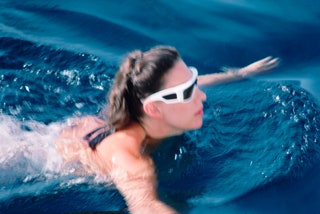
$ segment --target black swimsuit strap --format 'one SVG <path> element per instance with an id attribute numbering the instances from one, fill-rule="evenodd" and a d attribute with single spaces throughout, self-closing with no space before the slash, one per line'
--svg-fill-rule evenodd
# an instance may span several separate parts
<path id="1" fill-rule="evenodd" d="M 88 141 L 92 135 L 98 131 L 107 127 L 108 126 L 104 126 L 100 127 L 90 132 L 83 137 L 83 139 Z"/>
<path id="2" fill-rule="evenodd" d="M 106 137 L 115 132 L 114 131 L 113 129 L 110 129 L 106 126 L 102 126 L 90 132 L 83 137 L 84 140 L 88 141 L 89 145 L 91 148 L 91 149 L 95 150 L 96 146 Z M 91 136 L 102 129 L 103 131 L 97 134 L 94 138 L 90 140 Z"/>

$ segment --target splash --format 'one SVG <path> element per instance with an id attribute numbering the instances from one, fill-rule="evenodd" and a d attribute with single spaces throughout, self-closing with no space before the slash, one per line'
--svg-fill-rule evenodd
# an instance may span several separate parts
<path id="1" fill-rule="evenodd" d="M 0 179 L 1 190 L 0 197 L 0 202 L 12 197 L 43 194 L 53 188 L 59 187 L 63 188 L 88 181 L 83 177 L 78 177 L 73 175 L 76 165 L 65 165 L 60 155 L 56 150 L 54 142 L 62 126 L 62 123 L 53 123 L 49 125 L 34 121 L 22 122 L 10 116 L 0 115 L 0 127 L 2 131 L 0 134 L 0 168 L 1 172 Z"/>

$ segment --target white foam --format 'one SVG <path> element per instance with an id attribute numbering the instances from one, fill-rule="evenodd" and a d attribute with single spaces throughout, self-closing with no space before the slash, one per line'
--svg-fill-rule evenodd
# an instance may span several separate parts
<path id="1" fill-rule="evenodd" d="M 77 176 L 73 174 L 74 170 L 74 165 L 64 163 L 62 157 L 55 148 L 55 140 L 64 124 L 62 123 L 53 123 L 48 125 L 35 121 L 22 122 L 10 116 L 0 115 L 0 168 L 1 172 L 0 177 L 0 184 L 1 188 L 0 195 L 0 201 L 19 195 L 20 196 L 40 194 L 48 190 L 57 186 L 61 186 L 61 183 L 67 182 L 68 186 L 78 183 Z M 77 182 L 68 182 L 75 179 Z"/>
<path id="2" fill-rule="evenodd" d="M 0 134 L 0 162 L 1 166 L 12 167 L 12 171 L 16 167 L 12 164 L 19 162 L 19 160 L 23 160 L 32 165 L 35 170 L 48 171 L 57 171 L 62 162 L 62 158 L 57 152 L 55 148 L 54 142 L 63 124 L 54 123 L 49 125 L 34 121 L 28 122 L 22 122 L 12 117 L 2 115 L 0 118 L 0 129 L 2 130 Z M 26 168 L 26 173 L 28 173 L 28 168 Z"/>

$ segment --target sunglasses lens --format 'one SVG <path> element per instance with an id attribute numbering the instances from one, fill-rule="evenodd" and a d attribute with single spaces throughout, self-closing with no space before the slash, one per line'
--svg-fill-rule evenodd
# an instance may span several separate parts
<path id="1" fill-rule="evenodd" d="M 174 94 L 171 94 L 163 96 L 164 99 L 169 100 L 177 99 L 177 94 L 173 93 Z"/>
<path id="2" fill-rule="evenodd" d="M 185 100 L 189 99 L 192 95 L 194 88 L 195 87 L 197 82 L 195 81 L 190 87 L 184 90 L 183 94 L 184 100 Z"/>

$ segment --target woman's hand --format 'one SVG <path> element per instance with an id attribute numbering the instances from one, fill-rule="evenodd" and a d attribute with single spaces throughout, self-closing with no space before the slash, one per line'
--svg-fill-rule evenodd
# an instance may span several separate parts
<path id="1" fill-rule="evenodd" d="M 270 56 L 250 64 L 244 67 L 237 70 L 235 73 L 243 78 L 244 78 L 264 73 L 278 66 L 279 62 L 279 60 L 278 58 L 274 58 Z"/>

